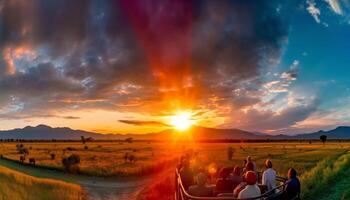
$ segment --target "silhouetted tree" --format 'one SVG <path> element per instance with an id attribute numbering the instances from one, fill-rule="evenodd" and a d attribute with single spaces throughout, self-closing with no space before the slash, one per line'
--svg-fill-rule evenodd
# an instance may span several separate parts
<path id="1" fill-rule="evenodd" d="M 131 136 L 130 138 L 126 138 L 125 141 L 125 142 L 130 143 L 131 143 L 133 142 L 133 138 Z"/>
<path id="2" fill-rule="evenodd" d="M 327 139 L 327 135 L 322 135 L 320 136 L 320 140 L 321 140 L 324 145 Z"/>

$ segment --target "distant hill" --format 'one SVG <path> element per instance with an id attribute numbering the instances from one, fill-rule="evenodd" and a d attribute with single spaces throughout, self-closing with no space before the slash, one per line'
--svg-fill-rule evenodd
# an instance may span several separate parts
<path id="1" fill-rule="evenodd" d="M 35 127 L 30 126 L 20 129 L 16 129 L 4 131 L 0 131 L 0 139 L 42 139 L 46 140 L 55 139 L 80 139 L 81 136 L 87 137 L 91 137 L 95 139 L 124 139 L 130 137 L 137 139 L 167 140 L 174 137 L 178 138 L 184 136 L 190 136 L 198 140 L 209 139 L 263 139 L 264 136 L 237 129 L 221 129 L 198 127 L 195 126 L 187 131 L 181 133 L 173 129 L 170 129 L 156 133 L 140 134 L 102 134 L 98 133 L 79 130 L 74 130 L 70 128 L 65 127 L 53 128 L 49 126 L 43 125 L 39 125 Z"/>
<path id="2" fill-rule="evenodd" d="M 80 130 L 76 130 L 66 127 L 53 128 L 45 125 L 39 125 L 35 127 L 29 126 L 23 128 L 4 131 L 0 131 L 0 139 L 40 139 L 44 140 L 59 139 L 80 139 L 82 136 L 87 137 L 91 137 L 95 139 L 125 139 L 131 137 L 135 139 L 165 140 L 191 138 L 198 140 L 225 139 L 234 139 L 238 140 L 243 139 L 251 139 L 255 140 L 260 139 L 319 139 L 320 135 L 327 135 L 327 139 L 350 139 L 350 127 L 345 126 L 341 126 L 329 131 L 320 131 L 312 133 L 300 134 L 294 136 L 278 135 L 273 136 L 262 133 L 254 133 L 238 129 L 222 129 L 210 128 L 195 126 L 191 127 L 189 130 L 182 132 L 172 129 L 168 129 L 157 133 L 139 134 L 103 134 Z"/>
<path id="3" fill-rule="evenodd" d="M 96 133 L 79 130 L 74 130 L 66 127 L 54 128 L 44 125 L 39 125 L 35 127 L 30 126 L 20 129 L 16 129 L 4 131 L 0 131 L 0 139 L 41 139 L 45 140 L 56 139 L 80 139 L 82 135 L 83 136 L 85 137 L 100 138 L 107 138 L 110 136 L 108 135 L 104 136 L 104 135 Z"/>
<path id="4" fill-rule="evenodd" d="M 318 138 L 322 135 L 327 135 L 327 139 L 350 139 L 350 127 L 348 126 L 340 126 L 332 130 L 326 131 L 321 130 L 317 132 L 304 134 L 299 134 L 295 136 L 292 136 L 292 138 L 303 139 L 320 139 Z"/>

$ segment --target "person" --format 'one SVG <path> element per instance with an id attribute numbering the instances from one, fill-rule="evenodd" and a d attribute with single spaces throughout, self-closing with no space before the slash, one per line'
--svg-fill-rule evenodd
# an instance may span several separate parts
<path id="1" fill-rule="evenodd" d="M 241 182 L 239 185 L 238 184 L 234 190 L 234 196 L 237 197 L 238 197 L 238 195 L 240 192 L 241 191 L 245 188 L 247 184 L 246 181 Z M 245 177 L 247 173 L 247 172 L 252 171 L 254 171 L 254 166 L 253 162 L 247 162 L 246 166 L 245 167 L 245 172 L 243 173 L 243 177 Z"/>
<path id="2" fill-rule="evenodd" d="M 248 171 L 245 175 L 245 180 L 247 184 L 245 188 L 241 191 L 239 192 L 238 197 L 240 199 L 246 199 L 253 198 L 261 196 L 261 192 L 259 188 L 256 183 L 257 181 L 257 176 L 255 172 L 253 171 Z"/>
<path id="3" fill-rule="evenodd" d="M 284 199 L 288 200 L 292 199 L 296 198 L 294 197 L 300 198 L 300 182 L 298 178 L 297 177 L 297 173 L 295 169 L 294 168 L 290 168 L 288 172 L 288 179 L 285 184 L 284 195 Z"/>
<path id="4" fill-rule="evenodd" d="M 202 173 L 199 173 L 196 178 L 196 180 L 197 184 L 195 185 L 190 186 L 188 190 L 188 193 L 193 196 L 202 197 L 209 197 L 213 196 L 213 193 L 212 189 L 206 186 L 207 180 L 207 178 L 206 174 Z"/>
<path id="5" fill-rule="evenodd" d="M 266 170 L 263 172 L 262 179 L 262 185 L 265 185 L 267 190 L 268 191 L 269 191 L 276 187 L 276 181 L 275 183 L 276 175 L 275 169 L 274 171 L 272 168 L 272 164 L 271 160 L 266 160 L 265 163 Z"/>
<path id="6" fill-rule="evenodd" d="M 252 160 L 251 156 L 247 156 L 247 163 L 251 162 L 251 164 L 252 162 L 254 167 L 253 171 L 256 171 L 256 163 L 252 161 Z M 247 171 L 248 171 L 248 170 L 247 169 Z"/>
<path id="7" fill-rule="evenodd" d="M 237 164 L 234 168 L 233 173 L 231 179 L 232 179 L 233 187 L 234 188 L 236 188 L 239 184 L 243 182 L 242 174 L 242 170 L 241 169 Z"/>
<path id="8" fill-rule="evenodd" d="M 193 177 L 194 177 L 192 169 L 190 167 L 190 162 L 188 158 L 184 159 L 182 164 L 183 166 L 180 171 L 180 175 L 182 184 L 185 190 L 188 190 L 189 186 L 193 185 L 194 183 Z"/>
<path id="9" fill-rule="evenodd" d="M 219 176 L 216 181 L 215 195 L 219 194 L 220 193 L 227 193 L 232 192 L 232 191 L 234 188 L 233 181 L 230 177 L 230 173 L 232 172 L 232 168 L 226 167 L 224 168 L 222 168 L 219 173 Z"/>

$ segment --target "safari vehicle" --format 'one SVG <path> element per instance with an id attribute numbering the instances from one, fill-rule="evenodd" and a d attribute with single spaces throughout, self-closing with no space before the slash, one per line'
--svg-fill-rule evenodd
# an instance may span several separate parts
<path id="1" fill-rule="evenodd" d="M 254 198 L 244 199 L 240 199 L 236 198 L 233 196 L 233 192 L 231 193 L 221 193 L 215 197 L 199 197 L 193 196 L 187 193 L 182 184 L 180 175 L 177 169 L 176 168 L 175 177 L 175 200 L 283 200 L 283 193 L 285 185 L 285 183 L 287 179 L 283 177 L 277 176 L 276 178 L 276 182 L 277 186 L 273 189 L 269 191 L 264 192 L 262 195 Z M 262 180 L 260 178 L 262 173 L 258 171 L 258 180 Z M 258 184 L 259 188 L 263 188 L 262 184 Z M 294 197 L 295 200 L 299 199 L 298 197 Z"/>

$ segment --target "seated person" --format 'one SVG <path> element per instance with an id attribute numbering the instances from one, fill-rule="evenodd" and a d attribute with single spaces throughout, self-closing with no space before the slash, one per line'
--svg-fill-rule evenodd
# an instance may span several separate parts
<path id="1" fill-rule="evenodd" d="M 265 163 L 266 170 L 263 172 L 262 179 L 262 185 L 265 185 L 267 190 L 268 191 L 269 191 L 276 187 L 275 178 L 276 180 L 276 174 L 275 170 L 272 169 L 272 162 L 270 160 L 266 160 Z"/>
<path id="2" fill-rule="evenodd" d="M 300 193 L 300 183 L 298 178 L 297 177 L 297 173 L 295 169 L 291 168 L 290 168 L 288 172 L 288 179 L 285 184 L 286 184 L 284 191 L 284 199 L 288 200 L 293 199 L 296 197 L 298 197 L 299 199 Z"/>
<path id="3" fill-rule="evenodd" d="M 236 188 L 242 181 L 243 183 L 242 172 L 242 171 L 240 167 L 236 165 L 234 168 L 233 173 L 231 177 L 233 184 L 233 188 Z"/>
<path id="4" fill-rule="evenodd" d="M 245 180 L 247 184 L 245 188 L 241 191 L 239 193 L 238 198 L 240 199 L 244 199 L 253 198 L 261 196 L 261 192 L 259 188 L 256 183 L 257 183 L 257 176 L 255 172 L 253 171 L 248 171 L 245 175 Z"/>
<path id="5" fill-rule="evenodd" d="M 190 167 L 190 162 L 188 158 L 187 158 L 185 159 L 184 159 L 182 164 L 183 166 L 180 171 L 180 173 L 179 173 L 181 178 L 182 184 L 185 190 L 188 190 L 189 186 L 193 185 L 194 183 L 194 175 L 192 169 Z"/>
<path id="6" fill-rule="evenodd" d="M 234 188 L 233 182 L 231 178 L 230 179 L 230 174 L 232 170 L 232 168 L 222 168 L 219 173 L 219 177 L 217 178 L 216 183 L 215 194 L 224 193 L 231 193 Z"/>
<path id="7" fill-rule="evenodd" d="M 246 186 L 247 184 L 245 180 L 244 181 L 240 183 L 240 184 L 236 186 L 233 193 L 234 195 L 234 197 L 238 197 L 238 195 L 242 189 L 243 190 Z M 243 173 L 243 177 L 245 177 L 246 173 L 250 171 L 254 171 L 254 164 L 251 162 L 247 162 L 246 167 L 245 165 L 245 170 L 246 170 L 244 174 Z"/>
<path id="8" fill-rule="evenodd" d="M 252 161 L 252 160 L 251 156 L 247 156 L 247 163 L 251 162 L 252 164 L 253 162 L 253 171 L 256 171 L 256 163 Z M 249 171 L 248 169 L 247 171 Z"/>
<path id="9" fill-rule="evenodd" d="M 207 180 L 207 178 L 206 174 L 202 173 L 199 173 L 196 178 L 196 180 L 197 184 L 195 185 L 190 186 L 188 190 L 188 193 L 193 196 L 202 197 L 209 197 L 213 196 L 213 193 L 212 189 L 206 186 Z"/>

